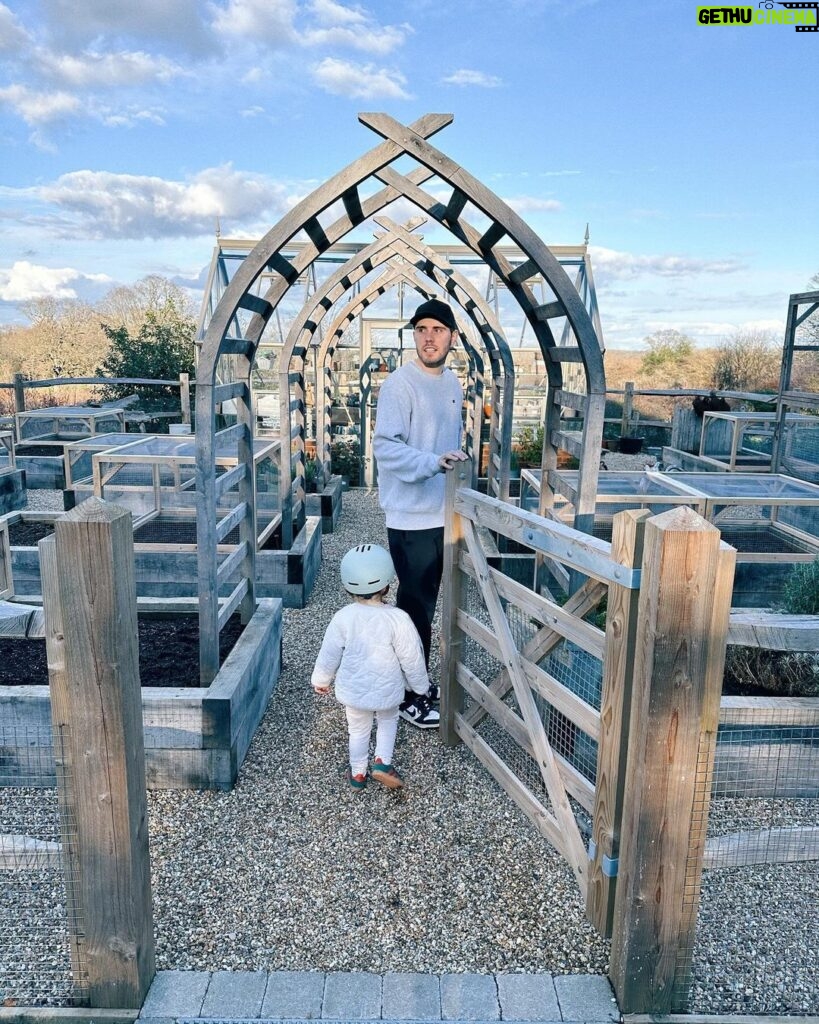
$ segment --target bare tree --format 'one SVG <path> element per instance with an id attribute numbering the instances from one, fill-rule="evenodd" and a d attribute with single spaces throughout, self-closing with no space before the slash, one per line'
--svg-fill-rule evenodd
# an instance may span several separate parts
<path id="1" fill-rule="evenodd" d="M 742 330 L 722 340 L 717 347 L 712 383 L 717 390 L 749 391 L 765 392 L 777 390 L 781 363 L 781 343 L 772 331 Z"/>
<path id="2" fill-rule="evenodd" d="M 177 284 L 159 275 L 149 275 L 130 287 L 118 287 L 109 292 L 97 306 L 98 313 L 107 324 L 113 328 L 125 327 L 130 334 L 137 335 L 149 312 L 158 324 L 172 323 L 181 319 L 194 319 L 195 315 L 192 302 L 187 292 Z"/>

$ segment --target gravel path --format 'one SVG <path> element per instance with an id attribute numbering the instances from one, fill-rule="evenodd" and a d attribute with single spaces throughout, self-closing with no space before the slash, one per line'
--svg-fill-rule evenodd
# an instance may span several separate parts
<path id="1" fill-rule="evenodd" d="M 606 971 L 608 947 L 584 921 L 582 902 L 571 872 L 464 747 L 445 749 L 436 735 L 401 723 L 394 760 L 407 779 L 407 789 L 393 793 L 370 785 L 363 796 L 351 796 L 342 780 L 346 759 L 346 728 L 340 704 L 313 696 L 308 680 L 328 619 L 347 600 L 337 580 L 340 556 L 361 540 L 386 541 L 383 517 L 374 494 L 358 490 L 346 492 L 339 531 L 324 537 L 322 570 L 308 608 L 285 610 L 283 674 L 232 793 L 163 792 L 150 794 L 151 836 L 159 969 L 297 969 L 435 972 L 541 970 L 557 973 Z"/>

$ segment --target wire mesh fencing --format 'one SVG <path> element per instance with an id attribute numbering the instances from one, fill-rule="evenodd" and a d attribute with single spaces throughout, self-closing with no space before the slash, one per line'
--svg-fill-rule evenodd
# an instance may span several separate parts
<path id="1" fill-rule="evenodd" d="M 819 916 L 819 710 L 808 701 L 782 702 L 783 709 L 742 707 L 738 700 L 723 708 L 718 738 L 705 845 L 704 872 L 699 903 L 696 938 L 690 954 L 691 985 L 688 1002 L 689 1012 L 713 1014 L 787 1014 L 810 1015 L 819 1013 L 819 987 L 815 984 L 819 952 L 815 927 Z"/>
<path id="2" fill-rule="evenodd" d="M 0 919 L 0 1005 L 7 1007 L 63 1007 L 87 1004 L 87 983 L 82 948 L 82 917 L 78 896 L 78 881 L 67 853 L 76 835 L 76 825 L 59 798 L 57 784 L 71 786 L 71 772 L 64 756 L 61 735 L 54 740 L 50 730 L 16 725 L 0 725 Z"/>

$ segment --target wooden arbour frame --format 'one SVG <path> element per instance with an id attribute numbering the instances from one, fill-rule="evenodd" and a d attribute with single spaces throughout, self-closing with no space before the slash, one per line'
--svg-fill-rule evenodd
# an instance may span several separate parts
<path id="1" fill-rule="evenodd" d="M 312 295 L 291 327 L 280 360 L 280 421 L 282 435 L 291 439 L 292 452 L 289 466 L 282 462 L 281 489 L 286 498 L 291 495 L 291 515 L 283 508 L 283 543 L 288 544 L 292 539 L 291 524 L 297 523 L 303 503 L 304 445 L 304 360 L 315 333 L 321 331 L 324 317 L 349 290 L 375 268 L 398 257 L 433 279 L 465 309 L 475 325 L 489 357 L 493 372 L 492 409 L 490 424 L 491 493 L 504 499 L 508 497 L 514 379 L 514 363 L 502 327 L 485 301 L 465 276 L 456 271 L 442 255 L 422 243 L 421 239 L 385 217 L 376 217 L 376 222 L 387 231 L 345 264 Z M 319 348 L 318 361 L 329 376 L 328 362 L 337 341 L 361 309 L 358 297 L 354 297 L 330 325 Z M 326 409 L 317 409 L 317 442 L 323 446 L 322 461 L 329 461 L 329 439 L 326 427 Z M 323 411 L 325 427 L 320 430 L 318 424 Z"/>
<path id="2" fill-rule="evenodd" d="M 317 430 L 317 454 L 321 479 L 326 483 L 331 473 L 331 406 L 335 383 L 332 369 L 333 357 L 345 333 L 355 319 L 389 290 L 405 285 L 418 292 L 425 298 L 440 297 L 439 292 L 419 275 L 413 274 L 408 264 L 387 264 L 385 271 L 361 292 L 355 295 L 331 324 L 318 350 L 319 377 L 323 382 L 318 399 Z M 454 310 L 460 337 L 468 362 L 468 385 L 466 399 L 467 412 L 466 437 L 468 446 L 474 446 L 474 439 L 480 428 L 484 389 L 484 361 L 472 343 L 463 317 L 458 310 Z M 406 320 L 396 319 L 396 326 L 406 326 Z"/>
<path id="3" fill-rule="evenodd" d="M 318 357 L 320 370 L 324 383 L 322 398 L 318 398 L 317 441 L 322 478 L 326 481 L 331 473 L 331 452 L 330 411 L 333 392 L 332 359 L 338 344 L 352 321 L 389 290 L 403 284 L 418 292 L 426 299 L 440 297 L 438 291 L 417 273 L 413 274 L 407 264 L 392 265 L 363 291 L 354 297 L 332 324 L 319 350 Z M 465 435 L 467 451 L 471 458 L 479 452 L 481 432 L 484 416 L 483 410 L 485 389 L 484 360 L 472 343 L 463 316 L 454 310 L 460 336 L 468 361 L 468 380 L 466 398 L 467 413 Z M 500 393 L 493 360 L 489 358 L 493 368 L 491 382 L 491 394 Z M 395 323 L 406 325 L 406 320 Z"/>
<path id="4" fill-rule="evenodd" d="M 588 312 L 561 265 L 541 239 L 496 195 L 427 140 L 452 122 L 451 114 L 426 114 L 407 127 L 385 114 L 360 114 L 359 120 L 385 139 L 299 202 L 253 248 L 228 284 L 213 314 L 202 342 L 197 373 L 197 539 L 200 598 L 200 679 L 209 684 L 218 669 L 218 635 L 227 616 L 238 608 L 247 622 L 255 604 L 255 514 L 252 471 L 252 421 L 250 374 L 261 335 L 285 293 L 316 258 L 361 223 L 401 196 L 410 200 L 479 255 L 504 282 L 532 326 L 546 364 L 549 390 L 543 459 L 544 483 L 541 500 L 549 504 L 558 445 L 581 457 L 581 475 L 575 524 L 581 529 L 592 529 L 605 401 L 605 379 L 601 347 Z M 226 438 L 237 443 L 239 459 L 235 475 L 227 484 L 217 480 L 211 457 L 215 442 L 217 404 L 232 398 L 237 402 L 237 421 Z M 585 371 L 586 394 L 564 391 L 561 363 L 582 363 Z M 238 554 L 227 569 L 217 564 L 216 545 L 236 526 L 239 532 Z M 558 347 L 548 321 L 566 317 L 579 344 L 573 349 Z M 237 505 L 218 523 L 215 511 L 219 487 L 238 489 Z M 580 438 L 560 430 L 560 413 L 565 405 L 584 416 Z M 556 298 L 547 304 L 539 303 L 525 282 L 540 274 Z M 453 190 L 445 203 L 424 192 L 420 186 L 435 175 Z M 523 263 L 515 267 L 495 248 L 507 237 L 527 256 Z M 462 216 L 469 202 L 491 221 L 481 233 Z M 302 230 L 311 241 L 292 262 L 282 250 Z M 265 271 L 278 275 L 262 298 L 252 293 L 253 285 Z M 328 226 L 319 217 L 340 200 L 346 213 Z M 234 358 L 233 381 L 219 381 L 219 365 L 226 356 Z M 390 165 L 407 155 L 419 165 L 405 175 Z M 365 198 L 358 188 L 372 177 L 385 187 Z M 237 572 L 241 576 L 220 610 L 219 593 Z M 240 317 L 246 313 L 251 319 L 242 332 Z"/>
<path id="5" fill-rule="evenodd" d="M 786 433 L 789 413 L 793 411 L 815 414 L 819 411 L 819 393 L 800 391 L 793 389 L 794 355 L 800 352 L 819 354 L 819 330 L 814 337 L 800 337 L 799 330 L 819 309 L 819 291 L 790 294 L 784 341 L 781 371 L 777 400 L 776 419 L 771 466 L 771 473 L 784 472 L 815 482 L 814 472 L 819 468 L 789 458 L 786 448 Z"/>

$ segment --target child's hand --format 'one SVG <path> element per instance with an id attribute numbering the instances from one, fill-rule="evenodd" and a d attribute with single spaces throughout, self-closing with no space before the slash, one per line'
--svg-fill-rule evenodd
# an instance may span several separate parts
<path id="1" fill-rule="evenodd" d="M 325 695 L 329 694 L 330 690 L 329 684 L 325 686 L 315 686 L 313 687 L 316 693 L 320 695 Z"/>

